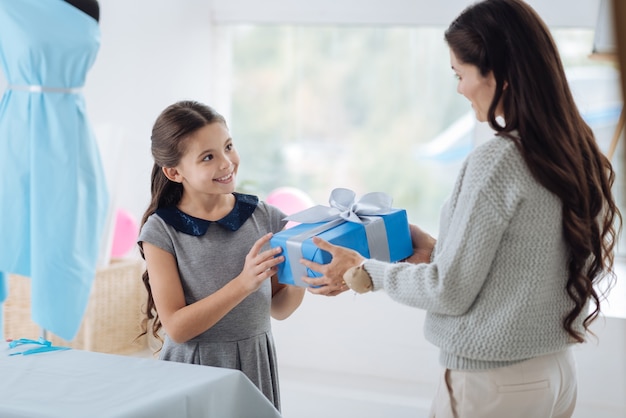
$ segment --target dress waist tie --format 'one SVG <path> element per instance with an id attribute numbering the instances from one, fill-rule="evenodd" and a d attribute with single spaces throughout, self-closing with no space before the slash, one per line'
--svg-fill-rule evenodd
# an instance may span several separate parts
<path id="1" fill-rule="evenodd" d="M 82 88 L 80 87 L 72 87 L 68 88 L 60 87 L 50 87 L 38 85 L 10 85 L 6 88 L 9 90 L 24 91 L 32 93 L 57 93 L 76 94 L 80 92 Z"/>

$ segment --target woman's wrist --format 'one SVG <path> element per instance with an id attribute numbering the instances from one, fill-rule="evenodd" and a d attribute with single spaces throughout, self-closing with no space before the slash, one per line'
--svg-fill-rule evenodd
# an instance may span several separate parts
<path id="1" fill-rule="evenodd" d="M 371 291 L 373 287 L 373 284 L 370 276 L 368 272 L 366 271 L 364 266 L 368 259 L 364 259 L 357 265 L 352 267 L 346 271 L 343 277 L 344 281 L 349 288 L 358 293 L 365 293 Z"/>

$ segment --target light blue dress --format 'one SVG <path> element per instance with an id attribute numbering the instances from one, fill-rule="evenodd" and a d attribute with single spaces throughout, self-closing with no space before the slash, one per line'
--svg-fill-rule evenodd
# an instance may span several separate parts
<path id="1" fill-rule="evenodd" d="M 32 279 L 32 318 L 38 325 L 67 340 L 72 340 L 79 328 L 94 278 L 109 200 L 97 143 L 87 118 L 84 99 L 80 89 L 84 85 L 87 72 L 95 61 L 100 45 L 100 29 L 96 20 L 63 0 L 0 0 L 0 64 L 9 85 L 0 102 L 0 272 L 24 275 Z"/>

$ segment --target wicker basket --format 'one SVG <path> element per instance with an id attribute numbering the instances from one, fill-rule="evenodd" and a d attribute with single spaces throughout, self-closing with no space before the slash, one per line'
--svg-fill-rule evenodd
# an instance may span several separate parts
<path id="1" fill-rule="evenodd" d="M 78 349 L 115 354 L 129 354 L 148 348 L 145 336 L 139 337 L 141 320 L 143 319 L 142 308 L 145 304 L 146 292 L 141 277 L 144 270 L 143 260 L 113 260 L 109 266 L 98 270 L 93 284 L 91 293 L 79 331 L 72 341 L 67 341 L 49 332 L 47 337 L 55 345 L 67 346 Z M 5 336 L 12 339 L 25 338 L 38 338 L 41 332 L 40 327 L 32 321 L 30 300 L 31 284 L 30 279 L 14 275 L 9 275 L 9 293 L 4 305 L 4 324 Z"/>

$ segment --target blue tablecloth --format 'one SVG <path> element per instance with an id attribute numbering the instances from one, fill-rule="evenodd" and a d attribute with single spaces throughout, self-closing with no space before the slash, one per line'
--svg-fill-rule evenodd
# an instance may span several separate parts
<path id="1" fill-rule="evenodd" d="M 242 372 L 236 370 L 171 362 L 153 359 L 122 356 L 76 350 L 58 351 L 29 355 L 8 356 L 10 352 L 21 351 L 20 347 L 9 350 L 6 343 L 0 343 L 0 417 L 5 418 L 99 418 L 160 418 L 280 418 L 280 414 Z"/>

